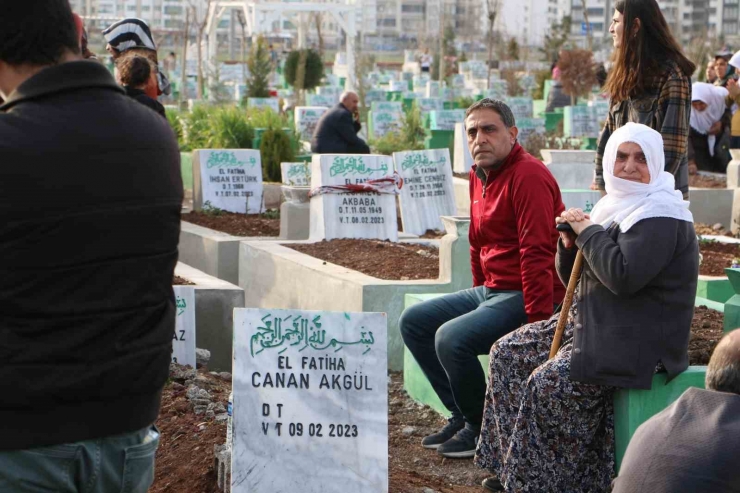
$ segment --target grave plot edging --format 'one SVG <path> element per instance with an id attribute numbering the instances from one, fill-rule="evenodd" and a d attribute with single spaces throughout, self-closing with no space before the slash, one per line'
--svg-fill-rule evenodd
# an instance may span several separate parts
<path id="1" fill-rule="evenodd" d="M 211 358 L 208 366 L 210 370 L 231 372 L 232 355 L 233 309 L 244 307 L 244 290 L 233 284 L 209 275 L 179 261 L 175 270 L 176 275 L 195 283 L 196 347 L 206 349 L 211 352 Z"/>
<path id="2" fill-rule="evenodd" d="M 238 284 L 239 249 L 239 242 L 249 239 L 253 241 L 276 240 L 276 237 L 238 237 L 183 221 L 181 221 L 181 229 L 179 243 L 179 260 L 186 264 L 217 278 L 221 279 L 235 285 Z"/>

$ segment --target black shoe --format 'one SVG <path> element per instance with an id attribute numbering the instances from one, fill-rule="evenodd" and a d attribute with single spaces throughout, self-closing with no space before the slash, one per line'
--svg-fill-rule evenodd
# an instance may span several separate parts
<path id="1" fill-rule="evenodd" d="M 448 423 L 438 432 L 427 436 L 423 438 L 421 443 L 424 448 L 431 449 L 436 449 L 451 438 L 454 437 L 457 432 L 464 428 L 465 424 L 462 418 L 454 416 L 448 419 Z"/>
<path id="2" fill-rule="evenodd" d="M 472 458 L 475 453 L 478 438 L 479 434 L 479 430 L 473 429 L 470 424 L 466 424 L 464 428 L 459 431 L 456 435 L 437 448 L 438 454 L 448 458 Z"/>
<path id="3" fill-rule="evenodd" d="M 487 491 L 492 492 L 504 492 L 505 490 L 499 479 L 496 477 L 491 477 L 484 479 L 482 483 L 482 487 Z"/>

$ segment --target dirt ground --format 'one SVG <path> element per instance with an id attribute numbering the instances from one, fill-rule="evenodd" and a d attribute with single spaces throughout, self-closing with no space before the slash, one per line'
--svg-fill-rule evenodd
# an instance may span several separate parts
<path id="1" fill-rule="evenodd" d="M 731 267 L 734 258 L 740 258 L 740 246 L 736 244 L 727 244 L 709 240 L 704 240 L 699 242 L 700 252 L 702 256 L 702 261 L 700 267 L 700 274 L 714 276 L 725 276 L 724 269 Z"/>
<path id="2" fill-rule="evenodd" d="M 690 365 L 707 365 L 713 351 L 723 334 L 723 313 L 708 308 L 704 306 L 700 306 L 695 308 L 694 316 L 692 321 L 691 334 L 688 348 Z"/>
<path id="3" fill-rule="evenodd" d="M 335 239 L 333 240 L 307 244 L 285 244 L 285 246 L 322 260 L 358 271 L 379 279 L 390 280 L 404 280 L 437 279 L 439 275 L 439 254 L 437 249 L 417 244 L 397 243 L 386 241 L 351 239 Z"/>
<path id="4" fill-rule="evenodd" d="M 689 175 L 689 186 L 699 188 L 726 188 L 726 177 L 717 177 L 695 174 L 697 175 Z"/>
<path id="5" fill-rule="evenodd" d="M 184 278 L 178 276 L 174 276 L 173 279 L 173 285 L 194 285 L 196 284 Z"/>
<path id="6" fill-rule="evenodd" d="M 241 214 L 222 211 L 217 214 L 192 211 L 188 213 L 182 214 L 182 220 L 188 222 L 236 236 L 265 237 L 278 237 L 280 229 L 280 219 L 272 212 L 264 215 L 254 214 Z"/>

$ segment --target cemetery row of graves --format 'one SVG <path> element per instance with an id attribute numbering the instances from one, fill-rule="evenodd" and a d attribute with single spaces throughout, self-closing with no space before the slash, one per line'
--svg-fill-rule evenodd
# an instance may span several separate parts
<path id="1" fill-rule="evenodd" d="M 484 474 L 469 461 L 445 461 L 418 445 L 421 436 L 440 427 L 445 411 L 401 340 L 397 321 L 405 306 L 471 286 L 468 233 L 470 208 L 468 175 L 472 162 L 463 131 L 464 108 L 455 101 L 459 96 L 505 98 L 514 111 L 522 140 L 544 135 L 536 151 L 557 179 L 565 205 L 590 210 L 601 195 L 592 189 L 594 141 L 607 110 L 599 98 L 547 114 L 541 99 L 507 97 L 505 80 L 487 80 L 479 64 L 465 62 L 451 88 L 410 73 L 371 73 L 375 88 L 363 95 L 368 108 L 363 131 L 373 145 L 403 134 L 411 113 L 417 114 L 423 140 L 415 143 L 401 139 L 385 153 L 366 155 L 309 155 L 306 145 L 320 116 L 338 101 L 342 81 L 333 77 L 307 98 L 308 106 L 297 106 L 282 114 L 281 98 L 248 99 L 245 107 L 212 108 L 198 103 L 171 119 L 181 141 L 187 202 L 182 221 L 175 291 L 178 312 L 172 362 L 194 367 L 207 350 L 210 358 L 200 371 L 174 366 L 158 424 L 163 431 L 153 491 L 222 491 L 267 493 L 299 487 L 306 491 L 359 492 L 477 491 Z M 637 425 L 648 417 L 642 410 L 660 408 L 687 386 L 703 386 L 704 366 L 722 332 L 740 325 L 740 261 L 740 240 L 733 237 L 740 208 L 735 206 L 740 161 L 732 161 L 726 178 L 702 174 L 702 181 L 716 187 L 691 189 L 691 209 L 701 236 L 702 264 L 690 350 L 692 368 L 659 391 L 625 391 L 618 394 L 617 445 L 619 458 Z M 521 86 L 532 86 L 523 74 Z M 563 122 L 557 139 L 550 138 Z"/>

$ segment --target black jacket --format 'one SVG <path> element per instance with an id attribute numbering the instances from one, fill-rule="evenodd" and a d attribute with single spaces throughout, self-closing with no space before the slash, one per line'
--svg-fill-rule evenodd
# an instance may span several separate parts
<path id="1" fill-rule="evenodd" d="M 145 91 L 127 86 L 124 86 L 123 88 L 127 95 L 135 100 L 140 103 L 152 109 L 162 116 L 166 118 L 166 115 L 164 107 L 160 102 L 152 98 L 145 93 Z"/>
<path id="2" fill-rule="evenodd" d="M 367 144 L 356 134 L 361 128 L 361 124 L 354 121 L 351 113 L 340 103 L 333 108 L 323 114 L 318 123 L 312 139 L 311 148 L 314 153 L 327 154 L 369 154 L 370 150 Z"/>
<path id="3" fill-rule="evenodd" d="M 688 345 L 698 277 L 698 244 L 692 223 L 670 218 L 649 218 L 638 222 L 625 233 L 613 226 L 608 231 L 599 225 L 588 226 L 577 238 L 576 243 L 584 256 L 578 296 L 578 305 L 571 362 L 570 378 L 580 382 L 629 388 L 650 389 L 656 365 L 661 360 L 671 379 L 688 367 Z M 577 249 L 566 250 L 559 240 L 556 267 L 561 281 L 567 286 Z"/>
<path id="4" fill-rule="evenodd" d="M 0 396 L 0 450 L 14 450 L 116 435 L 144 428 L 156 420 L 170 361 L 176 310 L 171 280 L 176 262 L 183 189 L 177 140 L 165 119 L 127 97 L 102 64 L 81 60 L 46 68 L 21 84 L 0 109 Z"/>

